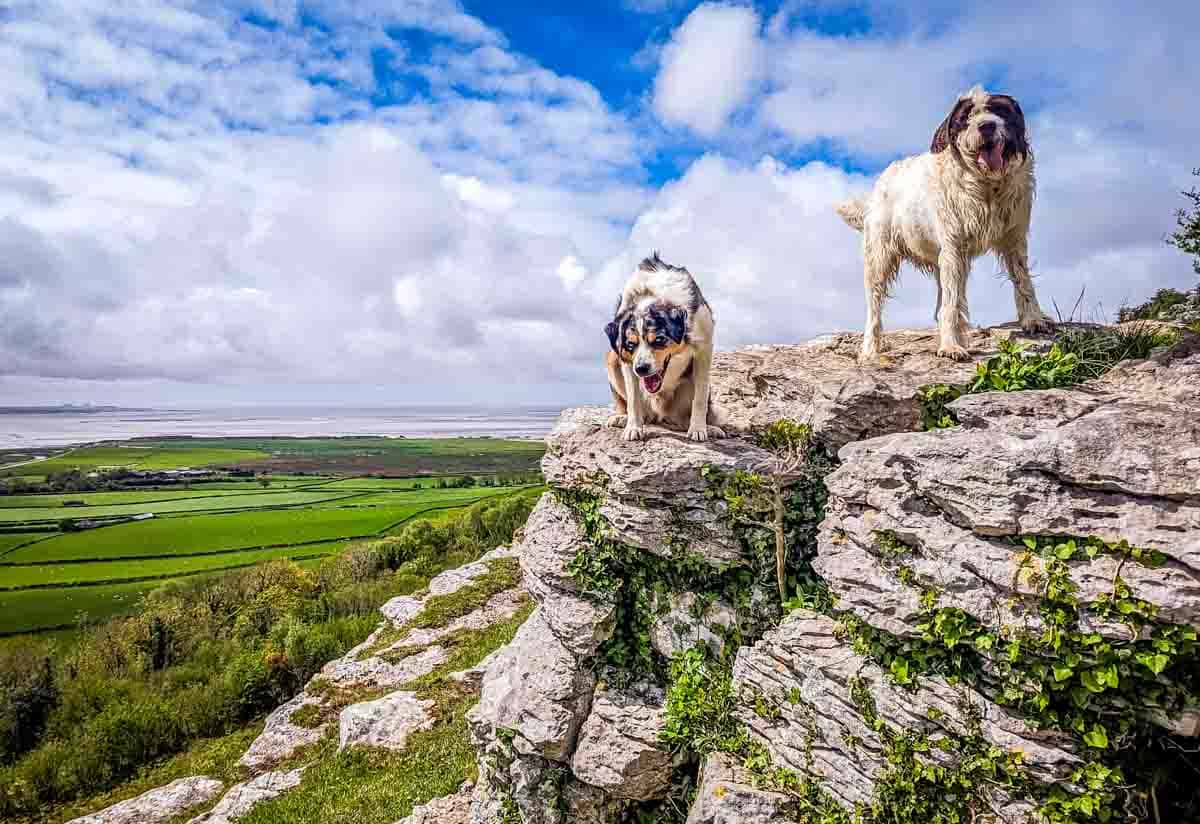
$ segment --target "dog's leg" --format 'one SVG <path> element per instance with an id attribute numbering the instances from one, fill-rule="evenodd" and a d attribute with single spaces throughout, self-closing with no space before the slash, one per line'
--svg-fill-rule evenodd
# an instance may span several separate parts
<path id="1" fill-rule="evenodd" d="M 1018 320 L 1022 329 L 1028 332 L 1045 332 L 1054 327 L 1054 321 L 1041 310 L 1028 267 L 1027 248 L 1027 239 L 1022 235 L 1000 252 L 1000 258 L 1013 285 L 1014 297 Z"/>
<path id="2" fill-rule="evenodd" d="M 938 313 L 939 341 L 938 356 L 959 360 L 965 360 L 970 357 L 964 345 L 963 332 L 967 324 L 968 314 L 966 287 L 968 271 L 968 262 L 960 253 L 944 246 L 939 257 L 938 272 L 940 287 L 943 297 Z"/>
<path id="3" fill-rule="evenodd" d="M 622 369 L 625 380 L 625 384 L 627 411 L 627 420 L 621 437 L 626 441 L 635 441 L 644 439 L 646 435 L 643 413 L 643 403 L 639 379 L 634 372 L 632 366 L 623 364 Z"/>
<path id="4" fill-rule="evenodd" d="M 691 440 L 705 442 L 709 437 L 720 438 L 726 437 L 724 431 L 717 426 L 709 424 L 710 384 L 710 374 L 713 350 L 711 341 L 697 346 L 693 356 L 694 392 L 691 406 L 688 436 Z"/>
<path id="5" fill-rule="evenodd" d="M 889 294 L 891 284 L 897 275 L 899 268 L 899 258 L 884 252 L 872 252 L 872 243 L 864 243 L 865 254 L 864 271 L 864 285 L 867 308 L 867 314 L 862 347 L 860 355 L 860 363 L 867 365 L 877 363 L 880 353 L 886 349 L 883 339 L 881 315 L 883 304 Z"/>
<path id="6" fill-rule="evenodd" d="M 627 405 L 624 394 L 625 380 L 619 359 L 613 353 L 609 353 L 606 362 L 607 373 L 616 413 L 608 418 L 605 425 L 615 428 L 623 428 L 627 421 Z"/>

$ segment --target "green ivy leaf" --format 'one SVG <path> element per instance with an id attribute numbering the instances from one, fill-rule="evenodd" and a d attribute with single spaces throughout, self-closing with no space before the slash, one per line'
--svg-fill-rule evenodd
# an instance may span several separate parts
<path id="1" fill-rule="evenodd" d="M 1083 736 L 1084 742 L 1089 746 L 1098 749 L 1107 749 L 1109 742 L 1106 730 L 1099 725 L 1093 725 L 1092 729 Z"/>

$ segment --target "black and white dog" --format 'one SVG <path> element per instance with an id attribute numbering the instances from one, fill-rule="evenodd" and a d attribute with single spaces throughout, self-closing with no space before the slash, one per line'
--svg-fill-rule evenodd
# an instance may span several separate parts
<path id="1" fill-rule="evenodd" d="M 608 375 L 617 413 L 609 421 L 609 426 L 624 427 L 623 438 L 630 442 L 648 437 L 647 424 L 659 424 L 688 431 L 688 438 L 697 441 L 725 437 L 722 413 L 710 400 L 710 370 L 712 365 L 714 322 L 712 311 L 687 269 L 666 264 L 657 253 L 642 261 L 626 283 L 613 320 L 605 326 L 612 350 L 606 357 Z"/>

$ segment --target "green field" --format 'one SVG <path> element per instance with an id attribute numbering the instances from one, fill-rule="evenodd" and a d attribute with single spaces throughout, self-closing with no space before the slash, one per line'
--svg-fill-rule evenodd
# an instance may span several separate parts
<path id="1" fill-rule="evenodd" d="M 23 545 L 32 541 L 51 537 L 46 533 L 0 533 L 0 554 L 5 553 L 14 548 Z"/>
<path id="2" fill-rule="evenodd" d="M 14 564 L 46 561 L 110 559 L 198 554 L 370 536 L 426 510 L 442 506 L 469 503 L 487 496 L 462 490 L 457 497 L 440 496 L 435 500 L 416 499 L 406 503 L 375 507 L 342 507 L 321 509 L 269 510 L 213 515 L 198 515 L 186 518 L 165 518 L 63 534 L 11 552 L 3 560 Z M 0 567 L 0 586 L 6 581 L 4 567 Z"/>
<path id="3" fill-rule="evenodd" d="M 0 509 L 34 507 L 52 508 L 63 512 L 65 517 L 70 517 L 78 508 L 63 506 L 66 501 L 81 501 L 88 506 L 102 506 L 175 500 L 237 494 L 259 494 L 267 491 L 257 484 L 243 483 L 239 487 L 213 486 L 206 485 L 202 488 L 176 489 L 158 489 L 106 492 L 83 492 L 54 494 L 0 495 Z"/>
<path id="4" fill-rule="evenodd" d="M 0 526 L 23 531 L 0 534 L 0 636 L 74 625 L 80 612 L 95 621 L 127 611 L 141 596 L 175 578 L 210 574 L 284 557 L 312 567 L 325 555 L 342 551 L 348 541 L 387 534 L 413 519 L 448 520 L 477 500 L 519 492 L 520 487 L 433 488 L 436 477 L 534 475 L 544 448 L 540 443 L 486 439 L 417 440 L 368 438 L 173 439 L 87 447 L 68 451 L 35 465 L 45 476 L 76 468 L 102 475 L 60 482 L 98 484 L 104 490 L 0 496 Z M 113 483 L 103 475 L 104 468 L 174 469 L 216 464 L 270 472 L 268 487 L 253 478 L 219 472 L 215 481 L 110 490 Z M 153 512 L 155 518 L 74 531 L 57 531 L 64 521 L 116 519 Z"/>
<path id="5" fill-rule="evenodd" d="M 249 449 L 237 449 L 210 447 L 190 449 L 160 448 L 138 445 L 134 446 L 102 446 L 74 449 L 46 460 L 14 468 L 3 474 L 25 474 L 35 472 L 42 475 L 73 470 L 87 471 L 104 468 L 123 468 L 145 470 L 162 470 L 251 463 L 268 457 L 267 453 Z"/>
<path id="6" fill-rule="evenodd" d="M 99 582 L 127 582 L 135 580 L 158 580 L 251 565 L 258 562 L 282 558 L 308 558 L 338 553 L 348 545 L 345 540 L 324 543 L 284 547 L 224 554 L 197 555 L 172 558 L 123 561 L 97 561 L 89 563 L 67 563 L 59 565 L 36 564 L 0 568 L 0 588 L 12 589 L 56 586 L 61 587 L 87 585 L 95 585 Z"/>
<path id="7" fill-rule="evenodd" d="M 394 478 L 362 477 L 341 479 L 320 484 L 318 488 L 323 490 L 334 489 L 357 490 L 373 490 L 384 491 L 391 490 L 402 491 L 411 490 L 417 484 L 423 489 L 427 489 L 433 486 L 439 479 L 434 477 L 424 476 L 422 477 Z M 440 479 L 445 481 L 454 480 L 453 476 Z"/>
<path id="8" fill-rule="evenodd" d="M 73 587 L 57 589 L 38 589 L 7 592 L 0 590 L 0 634 L 12 634 L 70 625 L 74 623 L 79 612 L 87 613 L 89 620 L 101 620 L 121 613 L 131 608 L 143 594 L 161 586 L 162 581 L 155 582 L 129 583 L 91 587 Z"/>
<path id="9" fill-rule="evenodd" d="M 152 513 L 156 514 L 289 507 L 335 500 L 344 500 L 355 496 L 352 492 L 334 490 L 327 492 L 295 491 L 255 494 L 237 493 L 230 495 L 196 496 L 153 502 L 82 507 L 0 508 L 0 523 L 56 522 L 64 518 L 107 518 Z"/>

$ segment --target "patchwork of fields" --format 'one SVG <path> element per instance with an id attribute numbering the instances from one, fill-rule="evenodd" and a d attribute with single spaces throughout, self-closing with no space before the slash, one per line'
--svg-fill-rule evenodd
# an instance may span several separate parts
<path id="1" fill-rule="evenodd" d="M 344 477 L 333 471 L 320 475 L 270 477 L 269 486 L 254 479 L 231 476 L 185 488 L 180 484 L 155 489 L 0 495 L 0 636 L 69 627 L 83 615 L 97 621 L 129 609 L 142 594 L 174 578 L 208 574 L 279 558 L 309 563 L 343 550 L 350 541 L 386 535 L 419 518 L 440 519 L 485 498 L 529 487 L 513 484 L 444 488 L 462 475 L 483 475 L 490 484 L 497 473 L 532 476 L 543 447 L 529 442 L 449 438 L 444 441 L 407 442 L 412 448 L 391 456 L 393 462 L 436 466 L 445 455 L 445 477 Z M 141 443 L 138 448 L 111 446 L 78 449 L 38 463 L 36 472 L 88 471 L 117 466 L 159 470 L 272 459 L 262 440 L 251 442 Z M 334 465 L 384 439 L 266 439 L 280 443 L 318 465 L 327 453 Z"/>

